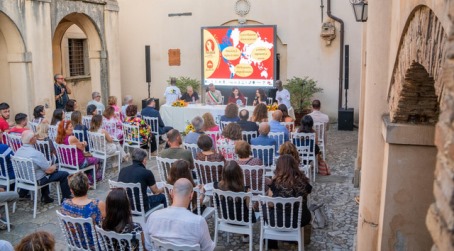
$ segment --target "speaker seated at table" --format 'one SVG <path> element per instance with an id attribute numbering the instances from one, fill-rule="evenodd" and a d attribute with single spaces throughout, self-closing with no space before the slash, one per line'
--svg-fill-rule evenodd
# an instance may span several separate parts
<path id="1" fill-rule="evenodd" d="M 215 88 L 214 84 L 210 84 L 207 91 L 205 95 L 205 100 L 206 104 L 211 105 L 218 105 L 223 104 L 223 99 L 224 99 L 220 91 Z"/>

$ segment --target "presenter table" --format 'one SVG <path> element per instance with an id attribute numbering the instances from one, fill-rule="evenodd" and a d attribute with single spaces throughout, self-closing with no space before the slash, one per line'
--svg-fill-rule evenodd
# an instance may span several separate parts
<path id="1" fill-rule="evenodd" d="M 164 105 L 160 106 L 160 113 L 163 120 L 166 126 L 171 126 L 180 131 L 180 132 L 184 130 L 186 126 L 194 117 L 198 116 L 202 116 L 204 113 L 209 112 L 212 114 L 216 122 L 218 123 L 221 116 L 224 115 L 226 105 L 214 105 L 190 104 L 186 107 L 173 107 L 169 105 Z M 246 106 L 244 107 L 239 107 L 239 111 L 246 109 L 250 112 L 249 116 L 251 117 L 255 106 Z M 271 112 L 268 112 L 269 119 L 271 119 Z"/>

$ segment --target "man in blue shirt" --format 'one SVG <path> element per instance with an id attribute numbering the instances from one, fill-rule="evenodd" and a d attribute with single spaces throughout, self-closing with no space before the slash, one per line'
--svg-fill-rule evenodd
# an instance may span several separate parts
<path id="1" fill-rule="evenodd" d="M 147 107 L 144 108 L 141 112 L 141 116 L 144 117 L 157 117 L 158 119 L 158 125 L 159 129 L 158 130 L 160 135 L 166 134 L 168 132 L 173 129 L 173 127 L 167 126 L 166 127 L 160 115 L 159 110 L 158 112 L 155 108 L 155 99 L 152 98 L 147 101 Z"/>
<path id="2" fill-rule="evenodd" d="M 35 170 L 35 175 L 38 185 L 42 186 L 51 182 L 59 181 L 62 194 L 63 200 L 67 198 L 71 198 L 71 194 L 67 178 L 69 174 L 65 171 L 57 171 L 57 165 L 50 165 L 50 164 L 42 153 L 34 148 L 37 139 L 33 131 L 27 130 L 22 133 L 21 139 L 23 144 L 17 151 L 15 155 L 17 157 L 31 159 L 33 162 L 33 166 Z M 41 201 L 45 203 L 51 203 L 55 200 L 49 197 L 49 188 L 50 187 L 46 186 L 41 189 L 42 196 Z M 21 190 L 19 194 L 23 195 L 23 190 Z"/>
<path id="3" fill-rule="evenodd" d="M 282 113 L 280 110 L 275 110 L 272 115 L 272 119 L 269 123 L 270 127 L 270 132 L 284 132 L 284 141 L 289 141 L 289 134 L 288 130 L 285 126 L 280 124 L 283 114 Z"/>
<path id="4" fill-rule="evenodd" d="M 259 128 L 259 136 L 251 139 L 251 145 L 254 146 L 275 146 L 275 150 L 274 153 L 277 151 L 278 147 L 277 143 L 275 139 L 269 137 L 268 134 L 270 131 L 270 125 L 265 122 L 261 122 Z M 275 156 L 267 156 L 269 154 L 265 153 L 264 155 L 266 156 L 262 156 L 261 155 L 259 151 L 258 158 L 262 159 L 264 165 L 270 165 L 273 161 L 273 157 Z"/>

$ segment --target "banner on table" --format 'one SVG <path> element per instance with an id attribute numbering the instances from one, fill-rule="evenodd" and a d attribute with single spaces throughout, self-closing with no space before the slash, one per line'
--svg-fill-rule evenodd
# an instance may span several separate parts
<path id="1" fill-rule="evenodd" d="M 214 85 L 237 86 L 273 86 L 275 78 L 276 40 L 276 25 L 263 25 L 261 26 L 231 26 L 209 27 L 202 27 L 202 78 L 204 85 L 214 84 Z"/>

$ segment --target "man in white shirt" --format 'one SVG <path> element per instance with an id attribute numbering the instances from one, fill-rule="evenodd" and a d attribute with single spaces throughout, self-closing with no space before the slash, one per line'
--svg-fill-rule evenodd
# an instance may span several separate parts
<path id="1" fill-rule="evenodd" d="M 283 104 L 287 107 L 288 113 L 288 115 L 294 119 L 295 119 L 295 114 L 290 102 L 290 94 L 288 90 L 283 88 L 283 85 L 281 80 L 277 80 L 276 83 L 278 90 L 276 93 L 276 100 L 277 100 L 279 105 L 282 104 Z"/>
<path id="2" fill-rule="evenodd" d="M 123 100 L 123 106 L 121 108 L 121 112 L 124 118 L 126 117 L 126 109 L 129 105 L 133 104 L 133 99 L 132 95 L 126 95 Z"/>
<path id="3" fill-rule="evenodd" d="M 92 104 L 96 106 L 98 111 L 104 111 L 105 109 L 105 105 L 100 102 L 101 98 L 101 96 L 99 92 L 93 92 L 92 95 L 92 100 L 87 103 L 87 107 L 88 106 Z"/>
<path id="4" fill-rule="evenodd" d="M 157 210 L 150 215 L 145 226 L 144 232 L 146 245 L 146 250 L 155 250 L 152 245 L 152 238 L 158 239 L 162 241 L 180 245 L 191 245 L 200 244 L 200 251 L 211 251 L 215 249 L 215 244 L 211 238 L 206 220 L 201 216 L 195 214 L 187 209 L 193 197 L 193 185 L 187 178 L 181 178 L 176 181 L 170 193 L 173 201 L 172 206 L 165 209 Z"/>
<path id="5" fill-rule="evenodd" d="M 320 123 L 324 123 L 325 127 L 325 131 L 328 130 L 329 124 L 329 119 L 328 115 L 325 114 L 321 112 L 320 113 L 321 103 L 319 100 L 313 100 L 312 105 L 313 111 L 309 114 L 312 118 L 314 122 L 315 123 L 319 122 Z"/>
<path id="6" fill-rule="evenodd" d="M 176 78 L 171 78 L 170 82 L 170 86 L 167 87 L 164 93 L 164 97 L 166 98 L 166 104 L 170 105 L 181 97 L 181 93 L 180 89 L 176 86 Z"/>

